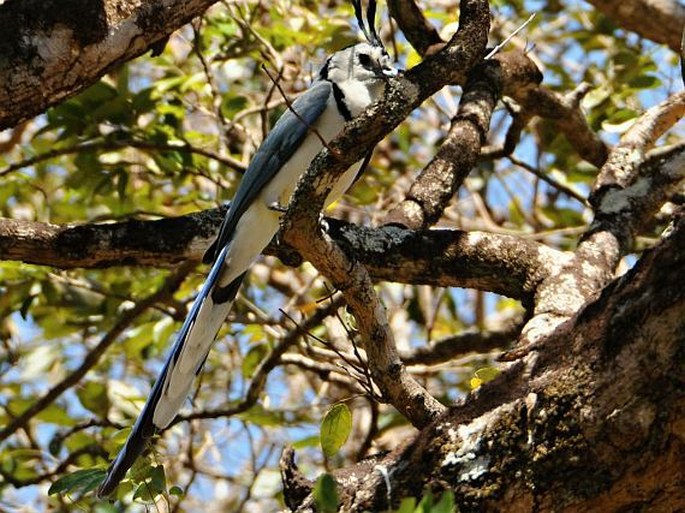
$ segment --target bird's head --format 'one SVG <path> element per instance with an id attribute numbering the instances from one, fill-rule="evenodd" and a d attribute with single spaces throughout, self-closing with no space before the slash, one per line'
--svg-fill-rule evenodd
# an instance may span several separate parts
<path id="1" fill-rule="evenodd" d="M 375 0 L 369 0 L 365 20 L 362 11 L 361 0 L 353 0 L 353 4 L 357 21 L 367 40 L 339 51 L 331 56 L 322 70 L 320 76 L 338 84 L 348 81 L 358 81 L 369 87 L 380 86 L 379 82 L 383 81 L 389 77 L 396 76 L 398 72 L 394 66 L 391 59 L 383 45 L 375 27 L 376 5 Z"/>
<path id="2" fill-rule="evenodd" d="M 343 49 L 330 56 L 320 74 L 324 78 L 336 83 L 341 83 L 351 80 L 369 84 L 387 79 L 389 77 L 396 76 L 399 71 L 394 67 L 390 57 L 383 46 L 363 42 Z"/>

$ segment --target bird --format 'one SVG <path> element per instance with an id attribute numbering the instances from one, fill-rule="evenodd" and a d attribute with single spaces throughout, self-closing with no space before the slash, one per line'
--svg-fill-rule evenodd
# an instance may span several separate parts
<path id="1" fill-rule="evenodd" d="M 382 43 L 375 28 L 375 0 L 369 1 L 365 27 L 360 0 L 353 0 L 355 15 L 366 40 L 333 53 L 328 57 L 311 86 L 291 104 L 278 120 L 252 158 L 225 216 L 217 238 L 205 254 L 205 261 L 213 263 L 206 279 L 177 335 L 173 346 L 145 404 L 133 427 L 127 440 L 108 470 L 97 491 L 97 497 L 104 498 L 112 493 L 154 435 L 173 421 L 201 371 L 218 331 L 228 315 L 244 277 L 254 261 L 278 232 L 280 219 L 300 177 L 327 142 L 341 132 L 347 122 L 356 117 L 381 98 L 388 80 L 399 73 Z M 339 198 L 353 183 L 368 162 L 370 154 L 365 159 L 352 165 L 333 187 L 325 202 L 326 207 Z"/>

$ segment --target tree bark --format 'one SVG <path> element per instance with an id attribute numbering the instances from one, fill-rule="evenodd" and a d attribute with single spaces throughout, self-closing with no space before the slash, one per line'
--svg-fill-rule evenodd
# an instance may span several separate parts
<path id="1" fill-rule="evenodd" d="M 215 0 L 154 0 L 142 2 L 127 0 L 7 0 L 0 8 L 0 130 L 13 126 L 38 114 L 83 90 L 113 68 L 146 52 L 154 44 L 164 40 L 167 36 L 206 10 Z"/>
<path id="2" fill-rule="evenodd" d="M 614 22 L 620 26 L 655 42 L 666 45 L 678 54 L 680 51 L 681 39 L 680 35 L 685 24 L 685 5 L 675 0 L 590 0 L 588 1 L 601 11 Z"/>
<path id="3" fill-rule="evenodd" d="M 398 506 L 402 497 L 453 490 L 460 512 L 504 512 L 551 511 L 575 512 L 642 511 L 666 512 L 685 509 L 685 350 L 685 293 L 681 277 L 685 271 L 685 217 L 680 216 L 670 236 L 643 257 L 626 275 L 611 282 L 596 299 L 537 348 L 416 435 L 409 443 L 381 459 L 336 472 L 342 511 L 379 511 Z M 286 482 L 286 501 L 298 512 L 315 511 L 312 497 L 303 494 L 301 477 L 291 496 Z M 291 457 L 282 458 L 283 475 L 299 475 Z"/>

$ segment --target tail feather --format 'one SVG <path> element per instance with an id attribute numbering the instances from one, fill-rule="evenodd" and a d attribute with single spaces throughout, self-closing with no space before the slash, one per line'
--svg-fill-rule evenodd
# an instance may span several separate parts
<path id="1" fill-rule="evenodd" d="M 127 441 L 108 470 L 107 475 L 97 491 L 98 497 L 103 498 L 113 492 L 145 447 L 149 439 L 160 429 L 167 427 L 176 415 L 192 386 L 195 377 L 201 370 L 215 337 L 231 307 L 245 273 L 234 279 L 227 287 L 218 287 L 217 283 L 223 271 L 228 249 L 226 245 L 219 254 L 177 337 L 174 345 L 140 415 L 136 421 Z"/>

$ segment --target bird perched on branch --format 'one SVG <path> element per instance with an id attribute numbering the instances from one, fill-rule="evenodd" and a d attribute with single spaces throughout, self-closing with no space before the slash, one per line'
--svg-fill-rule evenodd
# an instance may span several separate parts
<path id="1" fill-rule="evenodd" d="M 307 91 L 295 100 L 277 122 L 252 159 L 222 224 L 218 238 L 206 253 L 205 259 L 213 262 L 210 272 L 185 321 L 155 385 L 124 446 L 110 467 L 97 493 L 101 498 L 112 493 L 154 434 L 170 424 L 188 395 L 196 376 L 200 373 L 214 340 L 232 305 L 244 276 L 253 262 L 278 231 L 280 219 L 299 178 L 326 143 L 341 132 L 346 122 L 357 116 L 382 96 L 385 82 L 397 73 L 375 30 L 375 0 L 369 2 L 365 24 L 360 0 L 353 0 L 355 15 L 367 40 L 332 54 L 320 71 L 317 79 Z M 327 196 L 326 206 L 338 199 L 352 184 L 369 158 L 349 168 Z"/>

